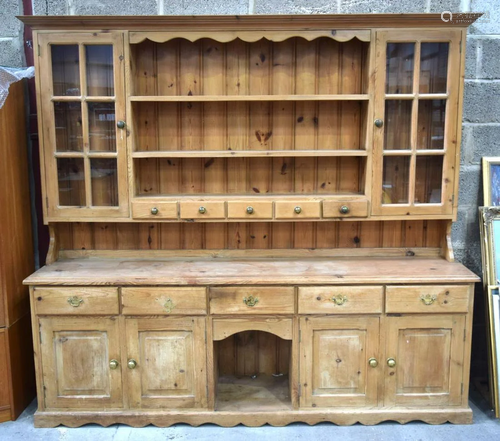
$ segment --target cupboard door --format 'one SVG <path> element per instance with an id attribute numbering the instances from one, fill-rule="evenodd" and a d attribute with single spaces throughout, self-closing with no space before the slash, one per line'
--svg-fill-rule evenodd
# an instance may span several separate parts
<path id="1" fill-rule="evenodd" d="M 52 317 L 40 319 L 41 356 L 45 397 L 45 404 L 47 408 L 72 408 L 99 409 L 122 408 L 122 384 L 120 358 L 120 347 L 118 325 L 117 320 L 110 318 L 103 318 L 95 319 L 87 317 L 83 318 Z"/>
<path id="2" fill-rule="evenodd" d="M 378 377 L 381 366 L 371 367 L 369 362 L 372 358 L 378 361 L 379 353 L 379 318 L 375 317 L 311 318 L 306 317 L 300 319 L 301 342 L 300 347 L 300 368 L 301 388 L 300 407 L 307 407 L 372 406 L 377 404 L 377 389 Z"/>
<path id="3" fill-rule="evenodd" d="M 196 317 L 192 318 L 134 319 L 126 319 L 128 381 L 130 398 L 129 402 L 131 408 L 199 408 L 207 406 L 206 346 L 205 341 L 205 318 Z"/>
<path id="4" fill-rule="evenodd" d="M 453 196 L 457 165 L 458 116 L 460 84 L 461 56 L 460 50 L 461 30 L 422 31 L 410 35 L 407 31 L 377 31 L 376 50 L 377 55 L 376 64 L 374 129 L 374 170 L 372 215 L 451 215 L 453 210 Z"/>
<path id="5" fill-rule="evenodd" d="M 431 316 L 415 316 L 387 317 L 385 334 L 386 338 L 385 382 L 385 406 L 427 406 L 460 405 L 462 397 L 465 315 L 439 315 Z M 391 359 L 396 364 L 392 367 L 389 366 Z"/>
<path id="6" fill-rule="evenodd" d="M 39 53 L 38 63 L 41 118 L 43 122 L 43 169 L 45 174 L 46 214 L 49 218 L 128 217 L 128 203 L 126 141 L 125 109 L 124 85 L 123 36 L 120 32 L 100 33 L 74 33 L 42 34 L 38 36 Z"/>

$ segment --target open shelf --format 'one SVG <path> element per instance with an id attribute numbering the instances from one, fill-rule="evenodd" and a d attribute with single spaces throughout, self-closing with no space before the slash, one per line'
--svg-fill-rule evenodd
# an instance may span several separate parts
<path id="1" fill-rule="evenodd" d="M 215 101 L 219 102 L 224 101 L 228 102 L 233 101 L 347 101 L 352 100 L 356 101 L 369 100 L 369 94 L 336 94 L 334 95 L 203 95 L 171 96 L 131 96 L 129 101 L 138 102 L 211 102 Z"/>
<path id="2" fill-rule="evenodd" d="M 144 158 L 214 158 L 219 157 L 223 158 L 238 157 L 242 158 L 247 157 L 333 157 L 338 156 L 363 157 L 367 156 L 367 150 L 252 150 L 227 150 L 223 151 L 219 150 L 174 151 L 164 150 L 158 151 L 149 151 L 133 152 L 132 157 L 137 159 Z"/>

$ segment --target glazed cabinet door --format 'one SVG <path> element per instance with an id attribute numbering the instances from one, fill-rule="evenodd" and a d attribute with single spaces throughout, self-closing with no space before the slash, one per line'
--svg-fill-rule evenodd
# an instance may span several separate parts
<path id="1" fill-rule="evenodd" d="M 387 317 L 385 330 L 386 340 L 385 383 L 385 406 L 424 406 L 461 405 L 462 395 L 465 319 L 465 315 L 423 315 L 417 316 Z"/>
<path id="2" fill-rule="evenodd" d="M 39 54 L 38 65 L 39 96 L 43 131 L 42 144 L 46 202 L 45 211 L 47 219 L 62 218 L 128 217 L 127 165 L 124 84 L 123 35 L 119 32 L 95 33 L 73 33 L 43 34 L 38 35 Z"/>
<path id="3" fill-rule="evenodd" d="M 131 318 L 126 320 L 127 353 L 129 404 L 131 408 L 198 408 L 207 406 L 207 391 L 205 327 L 205 318 L 195 317 L 190 318 L 140 319 Z"/>
<path id="4" fill-rule="evenodd" d="M 377 404 L 377 386 L 380 367 L 378 367 L 379 347 L 379 318 L 375 317 L 311 317 L 302 317 L 300 321 L 300 368 L 301 388 L 300 407 L 325 407 L 372 406 Z"/>
<path id="5" fill-rule="evenodd" d="M 112 318 L 68 317 L 49 317 L 40 319 L 41 357 L 46 408 L 74 408 L 97 409 L 122 408 L 122 379 L 120 361 L 120 350 L 119 333 L 117 320 Z"/>
<path id="6" fill-rule="evenodd" d="M 457 168 L 457 145 L 460 125 L 459 110 L 461 55 L 461 30 L 421 30 L 412 33 L 399 31 L 377 31 L 376 50 L 375 118 L 373 122 L 374 138 L 374 161 L 373 202 L 372 213 L 376 215 L 452 215 L 454 184 Z"/>

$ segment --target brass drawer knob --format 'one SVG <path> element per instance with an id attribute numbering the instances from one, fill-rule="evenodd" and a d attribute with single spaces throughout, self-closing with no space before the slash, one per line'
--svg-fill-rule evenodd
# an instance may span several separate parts
<path id="1" fill-rule="evenodd" d="M 256 305 L 259 301 L 257 297 L 250 296 L 243 298 L 243 302 L 249 307 L 252 307 Z"/>
<path id="2" fill-rule="evenodd" d="M 164 300 L 166 301 L 165 302 L 163 306 L 166 313 L 171 313 L 174 308 L 174 304 L 172 300 L 173 299 L 168 298 Z"/>
<path id="3" fill-rule="evenodd" d="M 110 369 L 114 370 L 118 368 L 119 364 L 119 363 L 116 359 L 112 359 L 109 364 Z"/>
<path id="4" fill-rule="evenodd" d="M 151 214 L 153 215 L 157 215 L 159 212 L 158 208 L 154 207 L 152 208 L 151 209 Z"/>
<path id="5" fill-rule="evenodd" d="M 135 369 L 137 365 L 137 362 L 133 359 L 129 359 L 127 363 L 127 367 L 130 369 Z"/>
<path id="6" fill-rule="evenodd" d="M 428 306 L 433 304 L 437 299 L 436 295 L 433 295 L 427 294 L 425 295 L 421 295 L 420 298 L 423 304 Z"/>
<path id="7" fill-rule="evenodd" d="M 377 128 L 379 128 L 383 127 L 383 120 L 381 119 L 375 119 L 374 124 Z"/>
<path id="8" fill-rule="evenodd" d="M 254 212 L 254 208 L 250 206 L 249 205 L 246 209 L 246 212 L 249 214 L 253 214 Z"/>
<path id="9" fill-rule="evenodd" d="M 368 362 L 369 366 L 373 368 L 376 368 L 378 366 L 378 362 L 375 357 L 374 359 L 373 357 L 368 360 Z"/>
<path id="10" fill-rule="evenodd" d="M 124 129 L 126 125 L 125 121 L 121 120 L 117 122 L 117 127 L 120 129 Z"/>
<path id="11" fill-rule="evenodd" d="M 339 208 L 339 212 L 342 214 L 348 214 L 350 210 L 348 206 L 347 205 L 343 205 Z"/>
<path id="12" fill-rule="evenodd" d="M 392 368 L 396 366 L 396 360 L 393 358 L 388 358 L 387 361 L 387 365 Z"/>
<path id="13" fill-rule="evenodd" d="M 73 307 L 79 307 L 84 301 L 81 297 L 75 296 L 74 296 L 67 299 L 68 303 Z"/>
<path id="14" fill-rule="evenodd" d="M 300 214 L 302 211 L 302 210 L 300 206 L 296 206 L 294 209 L 294 211 L 296 214 Z"/>
<path id="15" fill-rule="evenodd" d="M 207 211 L 208 210 L 204 207 L 203 206 L 199 207 L 199 213 L 201 214 L 205 214 Z"/>
<path id="16" fill-rule="evenodd" d="M 341 306 L 345 304 L 348 300 L 346 296 L 338 295 L 337 296 L 333 296 L 330 300 L 335 304 L 339 306 Z"/>

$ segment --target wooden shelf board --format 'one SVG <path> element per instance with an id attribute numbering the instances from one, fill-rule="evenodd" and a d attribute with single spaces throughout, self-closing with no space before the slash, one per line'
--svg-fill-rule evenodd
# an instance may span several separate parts
<path id="1" fill-rule="evenodd" d="M 215 101 L 219 102 L 224 101 L 228 102 L 231 101 L 353 101 L 364 101 L 369 100 L 369 94 L 338 94 L 334 95 L 213 95 L 179 96 L 129 96 L 131 102 L 211 102 Z"/>
<path id="2" fill-rule="evenodd" d="M 24 283 L 30 285 L 67 285 L 71 286 L 94 285 L 161 285 L 286 285 L 299 284 L 314 285 L 318 284 L 339 285 L 355 284 L 446 283 L 468 283 L 480 281 L 477 276 L 461 264 L 438 258 L 382 258 L 351 258 L 229 259 L 214 258 L 154 259 L 150 260 L 117 258 L 113 259 L 94 258 L 61 260 L 42 268 L 27 278 Z"/>
<path id="3" fill-rule="evenodd" d="M 366 157 L 368 154 L 366 150 L 211 150 L 195 151 L 163 150 L 161 151 L 136 151 L 131 154 L 134 159 L 149 158 L 202 158 L 225 157 L 334 157 Z"/>

